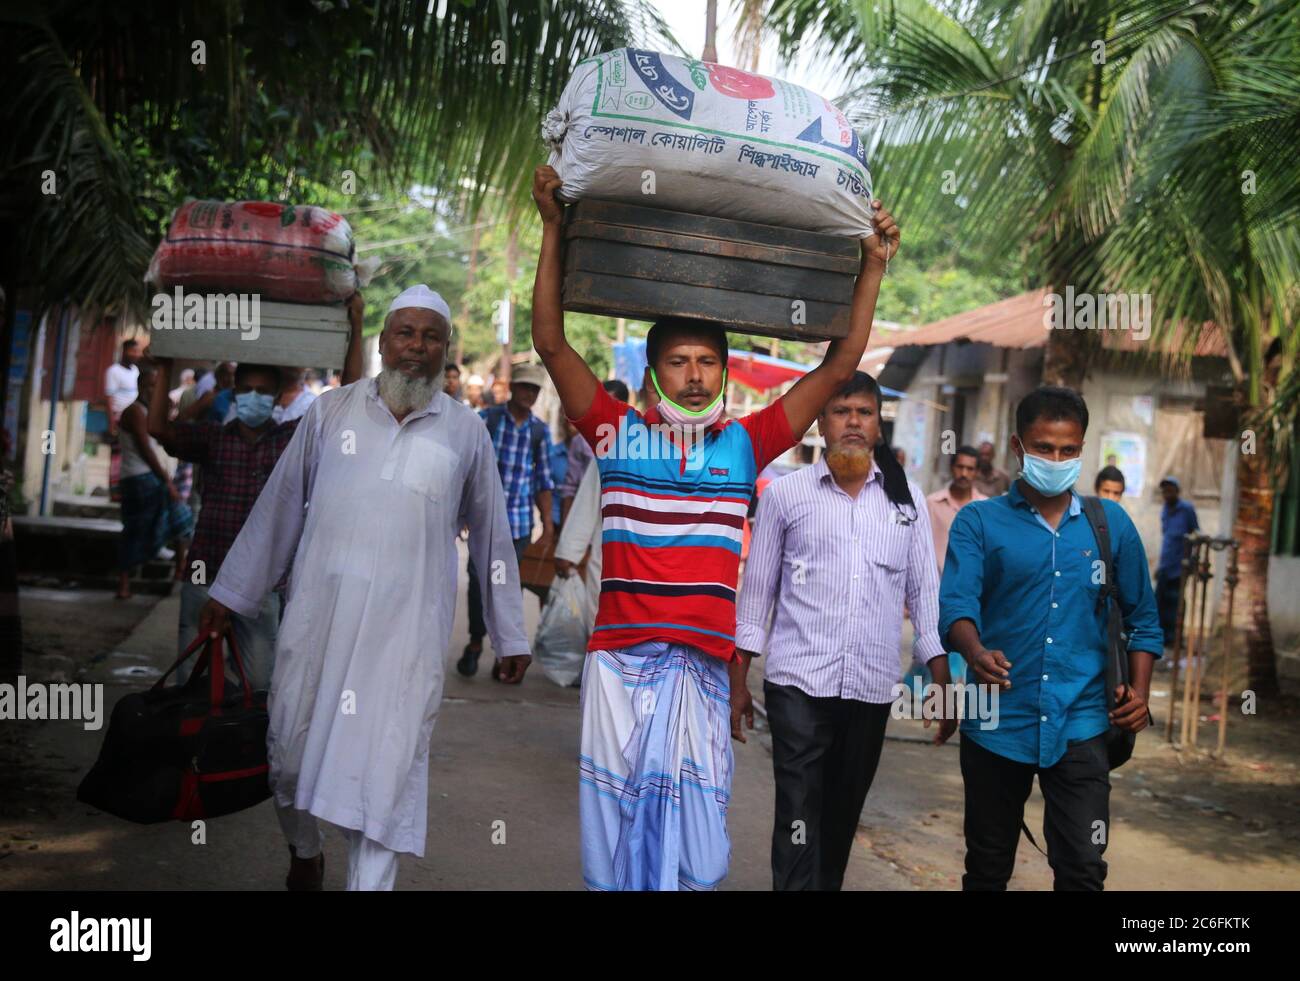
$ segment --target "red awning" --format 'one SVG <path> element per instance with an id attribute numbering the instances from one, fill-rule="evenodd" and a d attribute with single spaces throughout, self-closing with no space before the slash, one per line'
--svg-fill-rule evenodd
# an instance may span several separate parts
<path id="1" fill-rule="evenodd" d="M 728 378 L 759 392 L 765 392 L 799 378 L 809 370 L 808 366 L 752 352 L 731 351 L 728 358 Z"/>

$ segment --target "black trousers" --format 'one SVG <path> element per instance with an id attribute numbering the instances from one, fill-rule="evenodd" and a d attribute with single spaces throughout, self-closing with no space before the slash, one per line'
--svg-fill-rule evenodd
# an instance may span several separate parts
<path id="1" fill-rule="evenodd" d="M 1175 641 L 1178 609 L 1180 597 L 1180 579 L 1178 575 L 1168 576 L 1163 573 L 1157 573 L 1154 589 L 1159 618 L 1164 636 L 1164 646 L 1173 648 Z"/>
<path id="2" fill-rule="evenodd" d="M 1109 765 L 1103 736 L 1070 744 L 1062 759 L 1047 769 L 1007 759 L 963 737 L 960 744 L 960 761 L 965 791 L 966 871 L 961 884 L 968 891 L 1004 891 L 1013 872 L 1025 805 L 1037 773 L 1045 805 L 1043 834 L 1056 890 L 1101 891 L 1108 868 L 1103 856 L 1110 831 L 1109 812 Z"/>
<path id="3" fill-rule="evenodd" d="M 477 572 L 473 560 L 467 562 L 468 586 L 467 600 L 469 625 L 469 633 L 472 640 L 480 642 L 487 633 L 481 591 Z M 530 543 L 530 536 L 513 539 L 517 563 L 521 560 L 524 551 Z"/>
<path id="4" fill-rule="evenodd" d="M 891 703 L 873 704 L 849 699 L 810 696 L 798 688 L 764 683 L 765 706 L 772 735 L 776 797 L 772 850 L 773 889 L 778 890 L 840 890 L 862 808 L 880 758 Z"/>

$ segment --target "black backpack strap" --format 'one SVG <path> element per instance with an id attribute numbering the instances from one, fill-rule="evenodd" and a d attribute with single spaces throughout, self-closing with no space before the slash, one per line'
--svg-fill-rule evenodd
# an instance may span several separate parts
<path id="1" fill-rule="evenodd" d="M 1082 498 L 1083 511 L 1091 527 L 1098 546 L 1099 556 L 1104 565 L 1104 578 L 1098 597 L 1098 613 L 1105 607 L 1108 614 L 1108 654 L 1106 666 L 1106 696 L 1108 709 L 1114 709 L 1114 689 L 1120 685 L 1129 685 L 1128 657 L 1123 637 L 1123 623 L 1115 574 L 1108 525 L 1101 500 L 1093 496 L 1086 496 Z"/>
<path id="2" fill-rule="evenodd" d="M 543 458 L 548 452 L 548 435 L 545 423 L 535 417 L 529 416 L 531 449 L 534 460 L 534 467 L 540 468 L 543 462 Z"/>
<path id="3" fill-rule="evenodd" d="M 498 432 L 505 415 L 506 409 L 504 405 L 493 405 L 486 408 L 482 417 L 493 444 L 494 450 L 498 449 Z"/>

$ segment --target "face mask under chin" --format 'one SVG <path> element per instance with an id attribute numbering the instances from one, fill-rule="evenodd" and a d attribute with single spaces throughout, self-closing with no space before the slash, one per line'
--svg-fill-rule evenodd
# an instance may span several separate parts
<path id="1" fill-rule="evenodd" d="M 651 377 L 654 388 L 660 399 L 657 407 L 660 416 L 667 424 L 682 426 L 709 426 L 717 422 L 722 416 L 725 406 L 725 396 L 727 376 L 724 368 L 719 394 L 706 408 L 697 412 L 675 403 L 664 394 L 659 384 L 656 373 L 651 368 Z"/>

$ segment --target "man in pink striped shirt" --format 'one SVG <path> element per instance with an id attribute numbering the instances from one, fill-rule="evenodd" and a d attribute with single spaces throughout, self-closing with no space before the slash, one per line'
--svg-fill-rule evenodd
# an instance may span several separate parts
<path id="1" fill-rule="evenodd" d="M 933 533 L 939 572 L 942 574 L 951 525 L 960 509 L 971 502 L 988 499 L 973 484 L 978 464 L 978 452 L 970 446 L 962 446 L 957 449 L 950 462 L 951 480 L 949 484 L 927 496 L 926 500 Z"/>
<path id="2" fill-rule="evenodd" d="M 773 884 L 776 890 L 839 890 L 861 811 L 878 763 L 900 669 L 899 647 L 905 601 L 915 629 L 914 655 L 930 664 L 936 685 L 949 685 L 948 661 L 937 633 L 938 577 L 928 513 L 920 491 L 882 441 L 879 422 L 880 390 L 874 379 L 860 371 L 826 405 L 818 419 L 828 450 L 817 464 L 775 480 L 761 497 L 737 610 L 737 646 L 742 662 L 741 683 L 731 687 L 733 737 L 746 742 L 741 720 L 753 727 L 753 702 L 743 679 L 750 660 L 769 648 L 763 691 L 772 736 L 776 799 L 772 849 Z M 942 719 L 934 742 L 943 743 L 956 729 L 956 719 Z"/>

